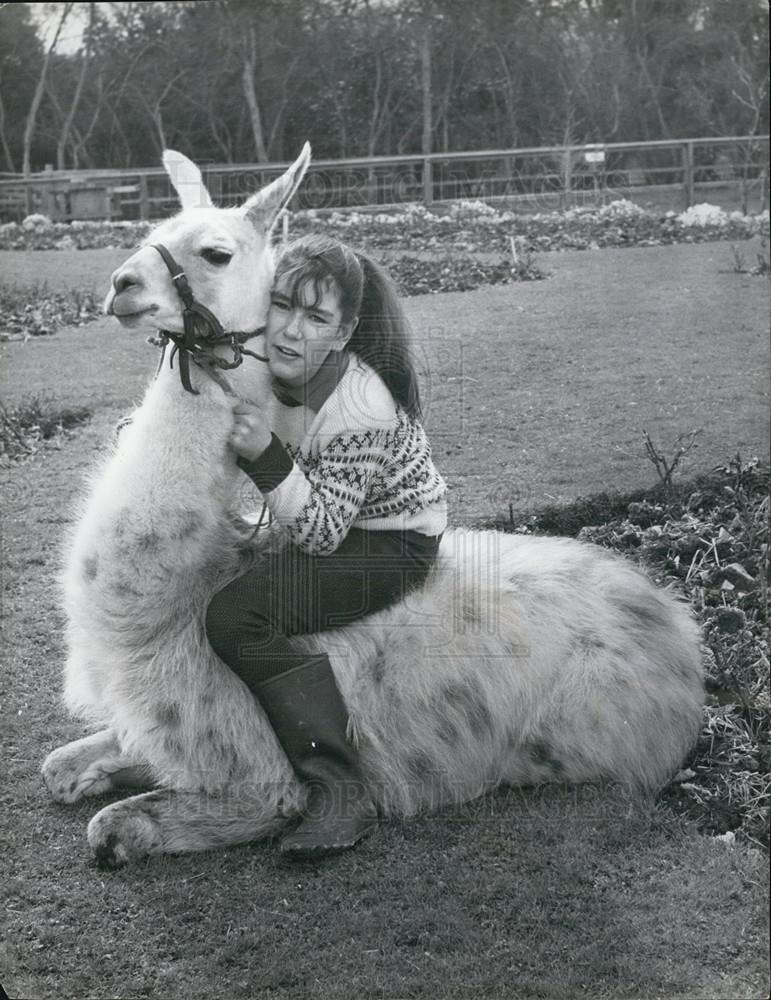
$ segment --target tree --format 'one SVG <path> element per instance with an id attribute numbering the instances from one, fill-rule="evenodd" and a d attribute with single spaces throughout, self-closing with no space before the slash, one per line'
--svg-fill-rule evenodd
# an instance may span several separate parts
<path id="1" fill-rule="evenodd" d="M 31 20 L 28 7 L 23 4 L 6 4 L 0 11 L 0 138 L 6 170 L 16 172 L 17 157 L 21 154 L 24 120 L 34 95 L 35 77 L 43 57 L 42 46 Z"/>
<path id="2" fill-rule="evenodd" d="M 73 3 L 64 3 L 53 39 L 45 53 L 37 83 L 25 123 L 23 143 L 22 171 L 25 177 L 31 175 L 31 162 L 30 153 L 37 120 L 37 116 L 45 89 L 48 67 L 57 44 L 63 27 L 73 7 Z"/>
<path id="3" fill-rule="evenodd" d="M 156 164 L 160 147 L 172 142 L 200 160 L 263 161 L 287 158 L 308 137 L 319 158 L 650 139 L 766 130 L 768 14 L 764 0 L 468 0 L 142 0 L 106 5 L 86 3 L 52 5 L 60 29 L 69 9 L 89 16 L 79 52 L 65 53 L 38 38 L 28 4 L 0 6 L 0 169 L 32 169 L 35 161 L 113 167 Z"/>
<path id="4" fill-rule="evenodd" d="M 292 80 L 302 60 L 308 57 L 308 40 L 303 38 L 303 3 L 263 0 L 257 5 L 247 0 L 221 0 L 216 6 L 221 18 L 220 39 L 228 54 L 240 66 L 240 89 L 246 105 L 252 141 L 251 155 L 256 155 L 257 162 L 268 162 L 283 145 L 282 129 L 288 106 L 297 90 Z"/>
<path id="5" fill-rule="evenodd" d="M 91 2 L 88 5 L 88 22 L 85 32 L 85 43 L 80 62 L 80 69 L 75 90 L 63 122 L 57 145 L 57 168 L 61 170 L 65 169 L 65 151 L 70 138 L 76 113 L 81 99 L 90 61 L 92 38 L 92 34 L 96 8 L 95 3 Z M 77 167 L 77 162 L 72 165 Z"/>

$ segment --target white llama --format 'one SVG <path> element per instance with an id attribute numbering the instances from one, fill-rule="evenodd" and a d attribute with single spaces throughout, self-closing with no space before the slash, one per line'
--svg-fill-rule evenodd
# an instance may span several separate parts
<path id="1" fill-rule="evenodd" d="M 699 729 L 702 688 L 696 629 L 685 607 L 620 558 L 576 541 L 458 530 L 446 533 L 436 566 L 423 589 L 389 610 L 313 640 L 330 656 L 368 781 L 382 815 L 403 815 L 473 798 L 502 784 L 613 779 L 647 789 L 658 787 L 677 768 Z M 99 863 L 112 868 L 142 856 L 240 843 L 273 834 L 302 809 L 304 793 L 256 700 L 209 648 L 202 625 L 212 595 L 278 538 L 266 531 L 252 541 L 239 514 L 245 481 L 227 447 L 232 401 L 203 367 L 190 363 L 190 393 L 165 363 L 92 484 L 69 548 L 64 583 L 70 653 L 66 668 L 66 704 L 97 731 L 49 754 L 42 769 L 54 798 L 65 803 L 132 785 L 152 789 L 103 807 L 89 823 L 88 838 Z M 231 331 L 254 331 L 265 318 L 272 273 L 270 229 L 300 182 L 309 159 L 308 147 L 286 174 L 237 209 L 213 208 L 197 168 L 178 153 L 163 157 L 184 211 L 159 226 L 144 245 L 113 275 L 107 307 L 127 330 L 151 326 L 182 334 L 182 307 L 166 265 L 154 245 L 163 244 L 184 267 L 195 295 Z M 240 398 L 266 403 L 279 438 L 298 441 L 303 431 L 303 408 L 284 408 L 271 394 L 265 364 L 250 357 L 225 377 Z"/>

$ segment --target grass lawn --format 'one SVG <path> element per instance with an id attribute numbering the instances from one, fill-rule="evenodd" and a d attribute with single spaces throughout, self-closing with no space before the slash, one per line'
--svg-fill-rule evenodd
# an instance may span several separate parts
<path id="1" fill-rule="evenodd" d="M 88 858 L 84 835 L 87 821 L 107 799 L 64 808 L 48 800 L 37 769 L 48 750 L 83 734 L 58 703 L 63 640 L 55 577 L 74 499 L 118 416 L 137 401 L 157 356 L 142 340 L 101 321 L 87 327 L 1 347 L 2 400 L 11 405 L 30 393 L 54 395 L 59 406 L 89 406 L 93 420 L 24 465 L 0 471 L 4 491 L 3 670 L 0 676 L 5 780 L 0 788 L 6 928 L 0 948 L 0 980 L 10 996 L 65 998 L 106 997 L 437 998 L 753 998 L 768 994 L 767 861 L 754 847 L 704 837 L 663 807 L 629 801 L 618 789 L 510 790 L 439 816 L 386 825 L 357 851 L 320 866 L 289 866 L 266 843 L 181 858 L 164 858 L 105 875 Z M 685 430 L 704 428 L 688 473 L 723 463 L 737 451 L 767 455 L 768 284 L 733 272 L 726 243 L 544 255 L 549 281 L 411 299 L 408 304 L 425 366 L 428 424 L 438 462 L 451 482 L 455 522 L 480 521 L 544 501 L 650 484 L 655 474 L 642 455 L 642 428 L 664 446 Z M 125 252 L 0 254 L 0 267 L 15 257 L 19 283 L 98 287 Z"/>
<path id="2" fill-rule="evenodd" d="M 700 428 L 699 445 L 688 463 L 688 474 L 705 471 L 737 453 L 768 455 L 768 283 L 761 278 L 732 273 L 733 256 L 726 242 L 634 249 L 570 252 L 539 256 L 549 280 L 407 299 L 422 369 L 427 421 L 437 462 L 450 483 L 452 521 L 465 524 L 496 517 L 512 503 L 517 510 L 552 500 L 565 501 L 605 489 L 625 489 L 650 484 L 654 471 L 643 455 L 643 429 L 668 453 L 679 434 Z M 107 320 L 49 337 L 7 344 L 2 350 L 2 398 L 7 404 L 30 392 L 56 396 L 62 404 L 113 410 L 115 417 L 138 402 L 158 357 L 141 334 L 126 333 Z M 0 265 L 10 281 L 98 289 L 125 256 L 125 250 L 1 252 Z"/>

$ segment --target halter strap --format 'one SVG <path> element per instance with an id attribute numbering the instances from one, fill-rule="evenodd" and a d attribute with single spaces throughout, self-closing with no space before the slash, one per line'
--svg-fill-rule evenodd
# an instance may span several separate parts
<path id="1" fill-rule="evenodd" d="M 187 309 L 193 308 L 195 301 L 193 293 L 184 270 L 175 260 L 168 249 L 163 244 L 151 244 L 152 248 L 158 251 L 167 267 L 178 294 Z"/>
<path id="2" fill-rule="evenodd" d="M 243 361 L 243 356 L 247 355 L 264 362 L 268 359 L 243 347 L 243 342 L 260 333 L 261 329 L 248 332 L 238 332 L 226 333 L 216 316 L 206 307 L 196 301 L 185 272 L 165 246 L 159 243 L 149 245 L 159 253 L 169 272 L 171 279 L 184 307 L 182 313 L 184 334 L 163 330 L 159 331 L 161 344 L 165 347 L 168 342 L 175 344 L 170 359 L 172 368 L 175 353 L 179 355 L 179 369 L 181 382 L 185 390 L 194 395 L 198 394 L 190 382 L 189 365 L 191 356 L 195 363 L 223 369 L 237 368 Z M 213 347 L 227 341 L 233 352 L 233 361 L 228 361 L 213 354 Z"/>

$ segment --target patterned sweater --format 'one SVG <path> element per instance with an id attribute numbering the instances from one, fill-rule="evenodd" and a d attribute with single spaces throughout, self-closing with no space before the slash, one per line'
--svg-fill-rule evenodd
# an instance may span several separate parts
<path id="1" fill-rule="evenodd" d="M 300 443 L 283 443 L 273 434 L 270 446 L 255 460 L 237 462 L 262 492 L 273 518 L 288 529 L 291 540 L 305 552 L 320 556 L 335 551 L 351 527 L 368 530 L 411 530 L 434 537 L 444 531 L 447 521 L 446 486 L 433 464 L 430 445 L 423 428 L 396 403 L 385 384 L 374 370 L 352 354 L 346 371 L 319 409 Z"/>

